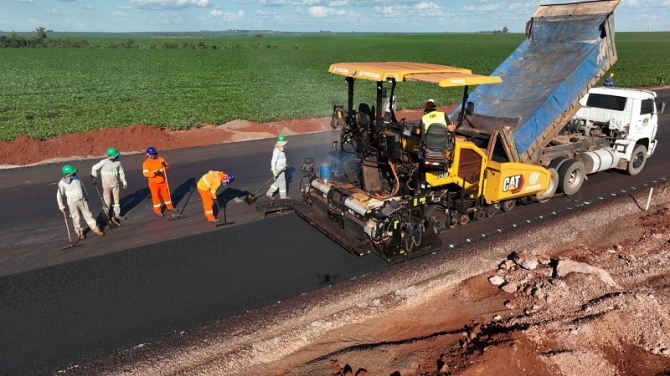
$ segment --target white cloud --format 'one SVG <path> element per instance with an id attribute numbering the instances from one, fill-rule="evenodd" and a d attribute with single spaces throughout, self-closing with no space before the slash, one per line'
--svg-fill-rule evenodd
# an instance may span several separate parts
<path id="1" fill-rule="evenodd" d="M 31 0 L 16 0 L 17 2 L 26 3 L 32 3 L 35 1 Z"/>
<path id="2" fill-rule="evenodd" d="M 328 6 L 333 7 L 343 7 L 348 5 L 350 3 L 346 0 L 334 0 L 329 3 Z"/>
<path id="3" fill-rule="evenodd" d="M 213 9 L 208 15 L 208 18 L 213 19 L 221 20 L 225 21 L 230 22 L 238 21 L 243 19 L 245 15 L 245 12 L 241 10 L 235 13 L 228 12 L 224 12 L 217 9 Z"/>
<path id="4" fill-rule="evenodd" d="M 125 16 L 125 14 L 119 11 L 114 11 L 116 12 L 112 12 L 110 15 L 114 17 L 120 17 Z"/>
<path id="5" fill-rule="evenodd" d="M 84 9 L 93 10 L 91 9 L 96 9 L 96 8 L 90 5 L 86 4 L 85 6 L 84 4 Z"/>
<path id="6" fill-rule="evenodd" d="M 278 6 L 289 5 L 293 2 L 290 0 L 260 0 L 258 5 L 265 6 Z"/>
<path id="7" fill-rule="evenodd" d="M 191 7 L 201 7 L 199 8 L 209 7 L 213 5 L 212 0 L 131 0 L 131 4 L 135 5 L 138 8 L 150 10 L 175 9 L 181 9 Z"/>
<path id="8" fill-rule="evenodd" d="M 463 8 L 463 10 L 467 11 L 468 12 L 487 12 L 496 11 L 502 9 L 503 5 L 502 3 L 497 3 L 493 4 L 490 4 L 478 6 L 474 5 L 470 5 Z"/>
<path id="9" fill-rule="evenodd" d="M 52 8 L 47 8 L 46 10 L 48 14 L 52 14 L 56 15 L 61 14 L 66 14 L 62 12 L 61 12 L 56 9 Z"/>
<path id="10" fill-rule="evenodd" d="M 58 0 L 56 1 L 67 2 L 75 2 L 78 0 Z"/>
<path id="11" fill-rule="evenodd" d="M 308 7 L 308 12 L 309 16 L 315 18 L 338 17 L 348 16 L 353 13 L 345 10 L 339 10 L 321 6 Z"/>

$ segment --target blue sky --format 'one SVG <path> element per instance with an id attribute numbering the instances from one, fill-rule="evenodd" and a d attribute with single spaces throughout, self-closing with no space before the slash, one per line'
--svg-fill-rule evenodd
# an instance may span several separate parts
<path id="1" fill-rule="evenodd" d="M 506 26 L 510 32 L 523 32 L 525 24 L 539 4 L 564 3 L 568 0 L 363 0 L 0 0 L 0 31 L 33 31 L 38 27 L 56 31 L 136 32 L 141 31 L 186 31 L 244 29 L 309 32 L 324 30 L 339 32 L 347 31 L 422 32 L 472 32 L 484 30 L 500 30 Z M 615 13 L 617 31 L 670 31 L 670 0 L 622 0 Z"/>

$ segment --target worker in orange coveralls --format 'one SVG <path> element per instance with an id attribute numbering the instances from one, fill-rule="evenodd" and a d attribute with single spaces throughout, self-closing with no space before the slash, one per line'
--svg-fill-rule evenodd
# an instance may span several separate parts
<path id="1" fill-rule="evenodd" d="M 162 205 L 161 196 L 167 210 L 172 211 L 176 210 L 172 203 L 166 176 L 166 171 L 170 169 L 170 167 L 167 163 L 164 158 L 158 156 L 157 150 L 152 145 L 145 150 L 147 158 L 143 164 L 143 174 L 148 180 L 148 184 L 151 195 L 153 207 L 155 214 L 160 217 L 164 216 L 161 209 Z"/>
<path id="2" fill-rule="evenodd" d="M 220 171 L 209 171 L 207 174 L 203 175 L 201 179 L 198 181 L 197 186 L 198 191 L 202 199 L 205 218 L 210 222 L 217 223 L 221 221 L 214 216 L 213 209 L 214 200 L 217 200 L 217 190 L 221 185 L 225 186 L 234 181 L 234 176 Z"/>

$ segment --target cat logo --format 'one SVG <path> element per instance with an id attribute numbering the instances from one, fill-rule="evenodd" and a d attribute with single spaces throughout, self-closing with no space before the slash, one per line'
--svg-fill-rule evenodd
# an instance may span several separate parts
<path id="1" fill-rule="evenodd" d="M 515 194 L 520 192 L 524 184 L 524 180 L 522 175 L 515 175 L 513 176 L 507 177 L 503 180 L 503 184 L 502 188 L 503 192 L 511 191 L 511 193 Z"/>

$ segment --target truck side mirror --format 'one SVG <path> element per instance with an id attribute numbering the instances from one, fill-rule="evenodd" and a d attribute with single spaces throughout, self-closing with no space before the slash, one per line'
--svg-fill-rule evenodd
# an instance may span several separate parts
<path id="1" fill-rule="evenodd" d="M 465 113 L 468 115 L 472 115 L 474 112 L 474 103 L 472 102 L 467 102 L 465 110 Z"/>
<path id="2" fill-rule="evenodd" d="M 657 113 L 658 115 L 662 115 L 664 112 L 666 102 L 664 101 L 661 101 L 657 102 Z"/>

